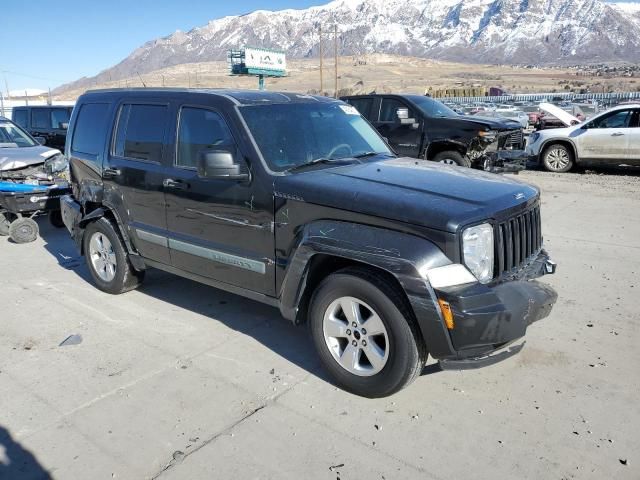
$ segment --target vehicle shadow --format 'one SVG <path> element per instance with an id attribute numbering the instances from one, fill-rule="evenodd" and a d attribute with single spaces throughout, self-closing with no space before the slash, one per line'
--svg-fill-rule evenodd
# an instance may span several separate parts
<path id="1" fill-rule="evenodd" d="M 53 478 L 47 470 L 42 466 L 31 452 L 23 447 L 13 439 L 9 431 L 0 425 L 0 479 L 40 480 L 45 480 Z"/>
<path id="2" fill-rule="evenodd" d="M 328 383 L 333 383 L 322 367 L 306 326 L 295 327 L 287 320 L 282 317 L 277 309 L 249 299 L 151 268 L 147 273 L 144 282 L 137 291 L 153 298 L 220 322 L 234 331 L 250 336 L 267 348 L 294 364 Z M 78 254 L 72 241 L 64 229 L 57 229 L 41 221 L 41 236 L 45 242 L 45 249 L 58 260 L 60 266 L 75 273 L 84 281 L 93 283 L 83 258 Z M 429 375 L 441 371 L 438 364 L 425 366 L 422 375 Z"/>

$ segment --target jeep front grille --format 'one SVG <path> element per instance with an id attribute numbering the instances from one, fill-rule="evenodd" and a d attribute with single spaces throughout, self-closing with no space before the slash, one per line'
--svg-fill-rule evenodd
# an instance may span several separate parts
<path id="1" fill-rule="evenodd" d="M 537 256 L 542 247 L 542 239 L 540 209 L 538 204 L 525 212 L 498 224 L 495 231 L 496 263 L 496 278 L 518 270 Z"/>

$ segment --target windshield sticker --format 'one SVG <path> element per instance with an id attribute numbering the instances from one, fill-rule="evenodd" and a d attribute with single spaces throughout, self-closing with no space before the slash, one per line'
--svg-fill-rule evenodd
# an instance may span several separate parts
<path id="1" fill-rule="evenodd" d="M 346 114 L 351 115 L 355 115 L 359 116 L 360 115 L 357 109 L 354 107 L 350 105 L 340 105 L 340 107 Z"/>

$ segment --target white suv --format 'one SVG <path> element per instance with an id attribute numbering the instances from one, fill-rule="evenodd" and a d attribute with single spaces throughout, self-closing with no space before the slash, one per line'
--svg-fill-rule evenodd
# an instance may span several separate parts
<path id="1" fill-rule="evenodd" d="M 532 134 L 526 148 L 530 162 L 536 163 L 553 172 L 568 172 L 576 164 L 584 165 L 588 164 L 617 166 L 626 165 L 640 166 L 640 104 L 621 105 L 599 114 L 583 123 L 556 107 L 561 112 L 552 112 L 566 124 L 571 126 L 564 128 L 539 131 Z"/>

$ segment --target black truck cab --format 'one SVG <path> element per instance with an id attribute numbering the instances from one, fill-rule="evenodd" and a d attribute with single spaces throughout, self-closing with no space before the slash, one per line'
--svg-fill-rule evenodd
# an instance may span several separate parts
<path id="1" fill-rule="evenodd" d="M 22 106 L 13 108 L 12 117 L 13 121 L 29 132 L 33 137 L 42 137 L 45 141 L 45 145 L 62 150 L 64 150 L 68 125 L 73 108 L 73 106 L 59 105 L 49 105 L 45 106 Z"/>
<path id="2" fill-rule="evenodd" d="M 73 194 L 62 199 L 63 221 L 83 254 L 96 287 L 117 295 L 140 285 L 148 268 L 157 268 L 280 308 L 282 315 L 296 324 L 308 323 L 320 358 L 337 383 L 351 392 L 372 397 L 391 395 L 419 376 L 429 354 L 446 367 L 461 368 L 494 362 L 518 351 L 528 325 L 547 316 L 556 299 L 555 291 L 533 279 L 556 269 L 543 248 L 539 192 L 534 187 L 492 174 L 398 157 L 353 106 L 331 99 L 306 95 L 247 91 L 167 89 L 119 89 L 88 92 L 80 97 L 71 119 L 66 154 L 70 160 Z"/>
<path id="3" fill-rule="evenodd" d="M 524 137 L 521 125 L 513 120 L 462 116 L 440 102 L 427 96 L 404 94 L 373 94 L 343 97 L 342 99 L 357 108 L 364 117 L 368 119 L 387 140 L 392 149 L 399 155 L 497 172 L 516 172 L 525 169 L 527 158 L 524 149 Z"/>

